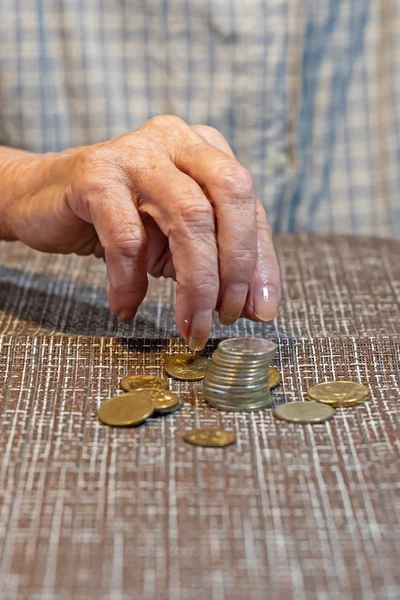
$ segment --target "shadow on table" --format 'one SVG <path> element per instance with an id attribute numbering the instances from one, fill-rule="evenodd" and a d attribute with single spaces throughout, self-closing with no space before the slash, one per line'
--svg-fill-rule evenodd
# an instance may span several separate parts
<path id="1" fill-rule="evenodd" d="M 46 332 L 82 335 L 130 338 L 160 338 L 178 335 L 175 326 L 173 307 L 165 303 L 160 303 L 144 300 L 134 320 L 130 323 L 120 323 L 109 309 L 106 289 L 99 287 L 94 287 L 57 278 L 0 266 L 0 333 L 29 334 L 42 330 Z"/>
<path id="2" fill-rule="evenodd" d="M 0 266 L 0 334 L 27 335 L 42 333 L 56 333 L 100 337 L 115 337 L 129 339 L 163 339 L 180 338 L 175 323 L 174 306 L 165 301 L 144 300 L 134 320 L 129 323 L 121 323 L 111 312 L 108 305 L 107 293 L 103 286 L 92 286 L 56 277 Z M 235 325 L 228 327 L 221 325 L 216 317 L 210 336 L 215 339 L 240 336 L 251 336 L 276 337 L 274 323 L 255 323 L 241 318 Z"/>

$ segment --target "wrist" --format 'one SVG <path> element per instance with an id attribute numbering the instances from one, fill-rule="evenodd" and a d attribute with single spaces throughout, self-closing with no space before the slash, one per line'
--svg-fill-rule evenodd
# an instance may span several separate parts
<path id="1" fill-rule="evenodd" d="M 41 206 L 45 191 L 60 186 L 71 162 L 73 152 L 69 151 L 62 153 L 35 154 L 18 150 L 0 147 L 0 239 L 8 241 L 22 239 L 24 242 L 24 235 L 19 233 L 32 225 L 26 219 L 35 218 L 36 211 Z M 31 212 L 31 206 L 35 209 Z"/>

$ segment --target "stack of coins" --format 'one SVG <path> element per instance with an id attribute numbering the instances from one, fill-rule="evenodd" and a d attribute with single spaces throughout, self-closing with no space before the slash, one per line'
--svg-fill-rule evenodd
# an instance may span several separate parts
<path id="1" fill-rule="evenodd" d="M 222 410 L 245 411 L 255 410 L 271 406 L 272 402 L 269 383 L 269 369 L 272 358 L 276 350 L 276 346 L 273 342 L 260 338 L 234 338 L 221 341 L 213 354 L 204 378 L 203 391 L 205 400 L 212 406 Z"/>

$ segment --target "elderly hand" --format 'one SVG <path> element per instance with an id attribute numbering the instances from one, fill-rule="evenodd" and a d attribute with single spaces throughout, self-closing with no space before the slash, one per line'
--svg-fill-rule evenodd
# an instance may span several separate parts
<path id="1" fill-rule="evenodd" d="M 3 204 L 3 237 L 22 241 L 31 247 L 46 252 L 90 254 L 105 258 L 109 282 L 109 305 L 123 322 L 133 318 L 147 291 L 147 274 L 176 278 L 176 319 L 178 328 L 194 351 L 203 348 L 209 335 L 214 311 L 218 310 L 222 323 L 231 324 L 241 315 L 256 320 L 270 320 L 275 316 L 280 298 L 279 270 L 265 213 L 256 196 L 252 179 L 247 170 L 237 162 L 228 144 L 217 130 L 203 126 L 190 127 L 177 117 L 167 115 L 153 118 L 137 130 L 107 142 L 54 154 L 39 155 L 3 149 L 2 158 L 0 200 Z"/>

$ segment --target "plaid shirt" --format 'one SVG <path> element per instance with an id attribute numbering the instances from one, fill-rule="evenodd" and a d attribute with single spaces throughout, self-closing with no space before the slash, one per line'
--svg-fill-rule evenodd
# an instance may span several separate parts
<path id="1" fill-rule="evenodd" d="M 400 1 L 391 0 L 0 0 L 0 144 L 39 152 L 54 151 L 111 138 L 135 128 L 156 114 L 175 113 L 191 124 L 200 123 L 216 126 L 225 136 L 241 161 L 253 174 L 259 194 L 268 211 L 274 232 L 308 231 L 360 233 L 400 237 Z"/>

